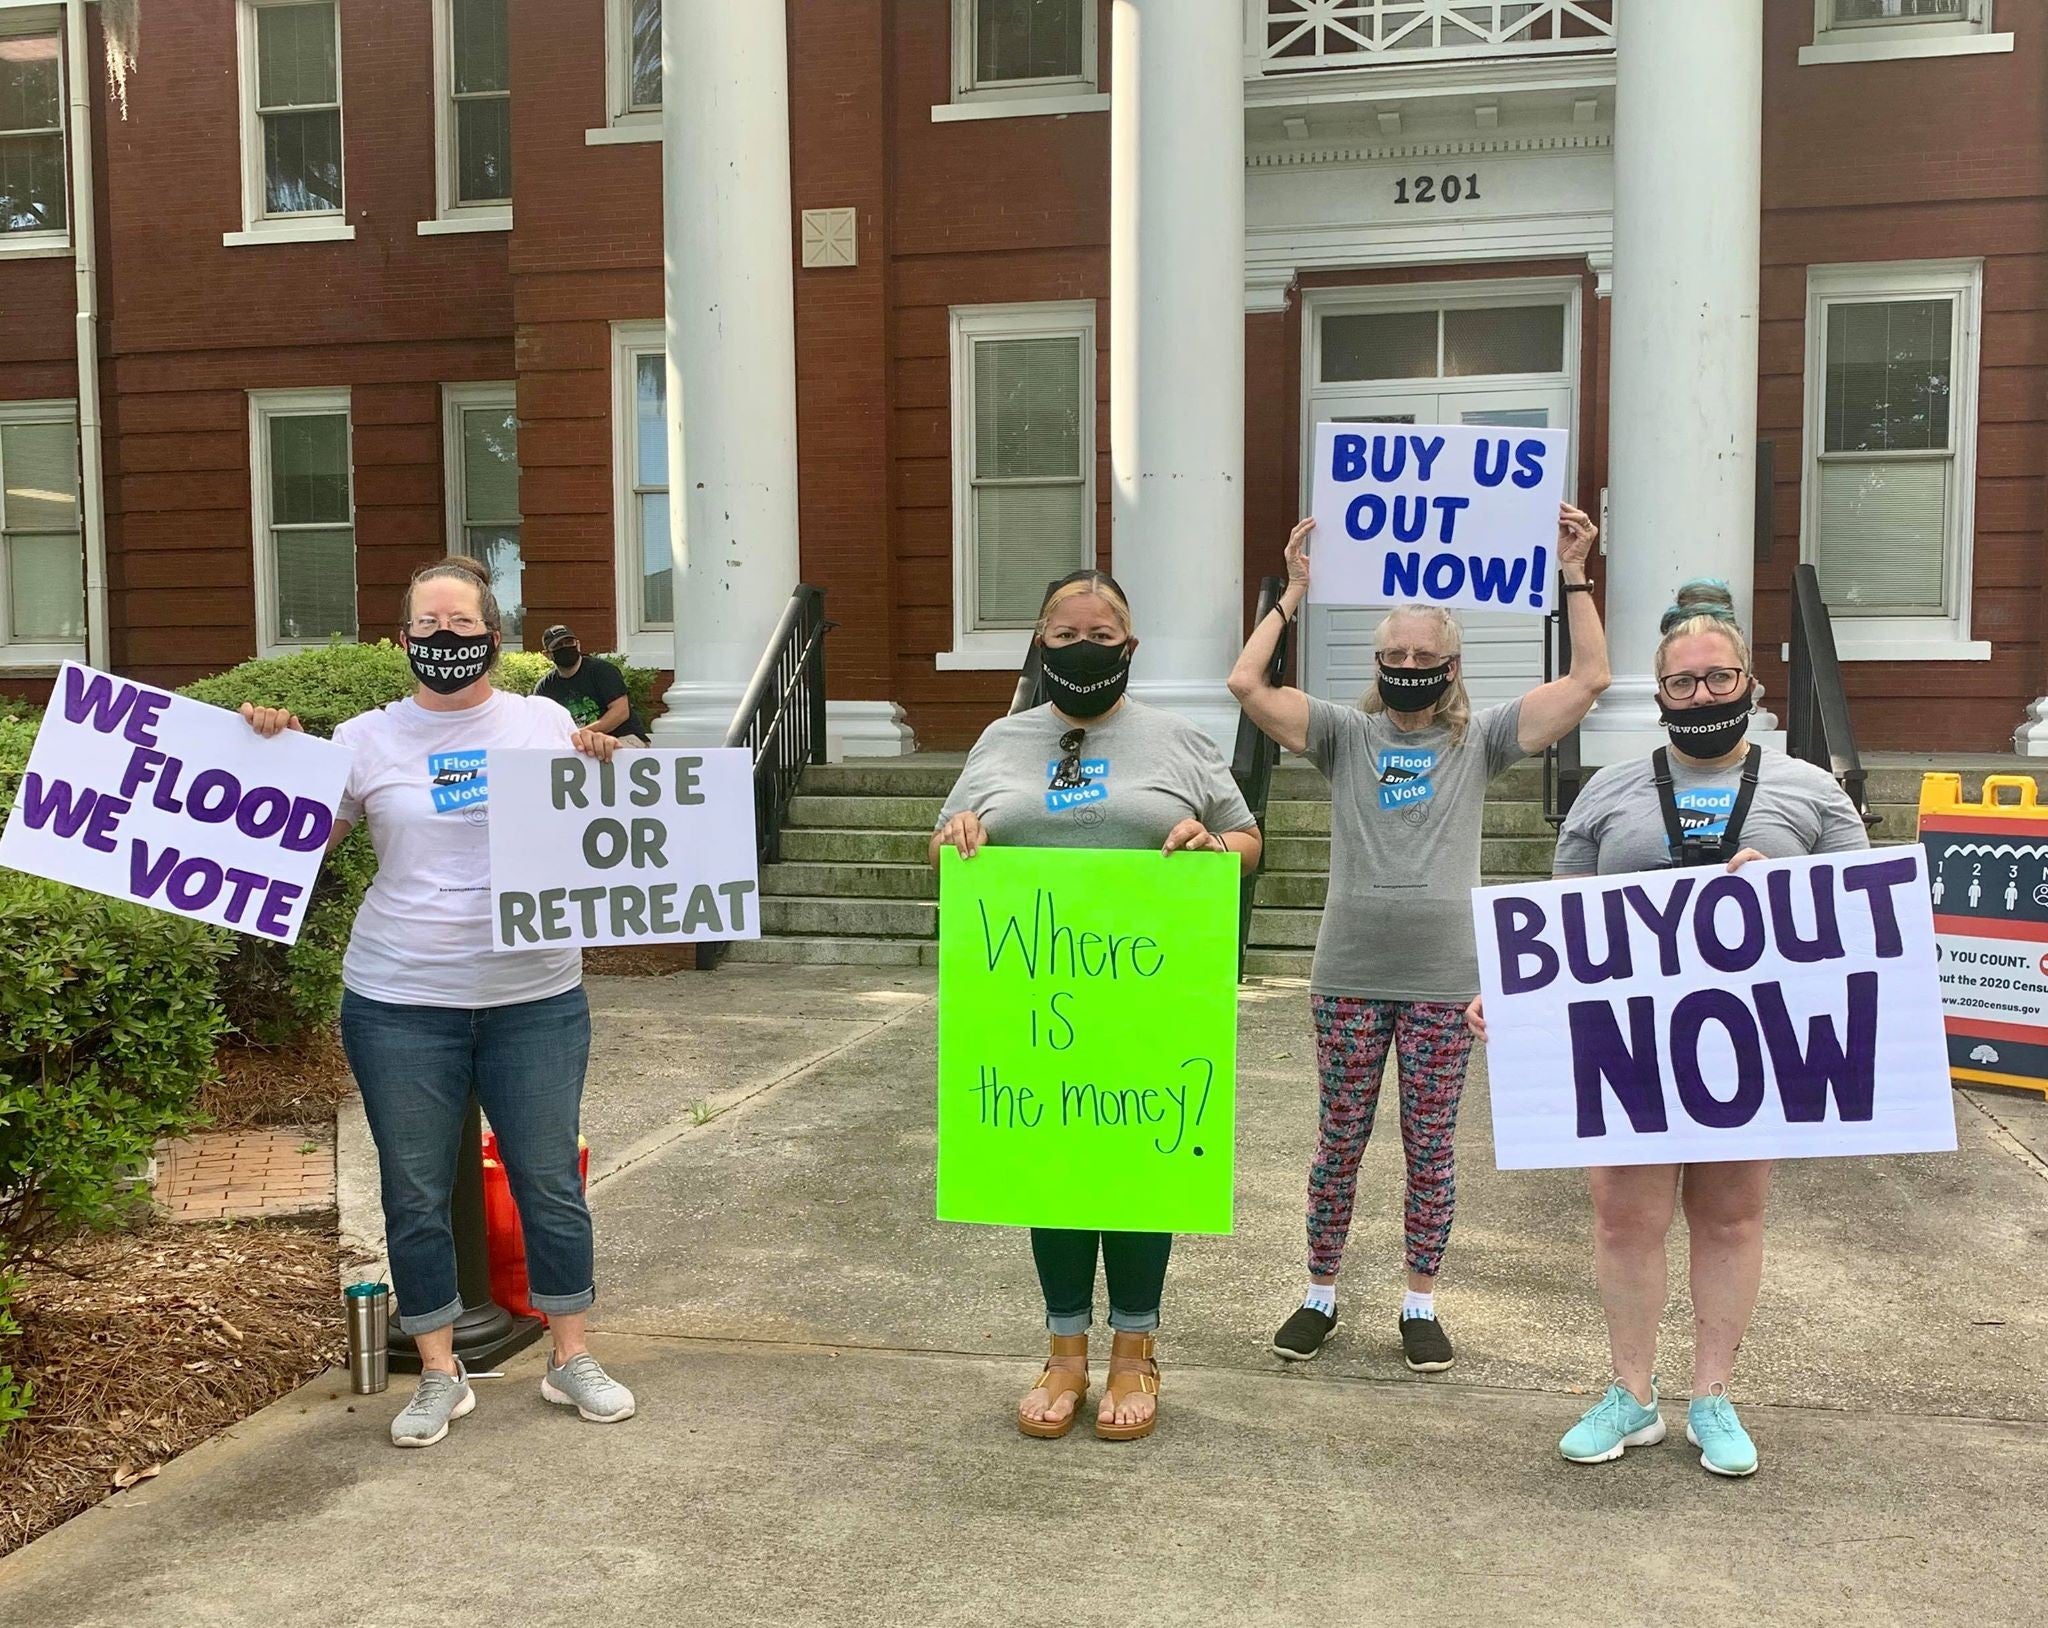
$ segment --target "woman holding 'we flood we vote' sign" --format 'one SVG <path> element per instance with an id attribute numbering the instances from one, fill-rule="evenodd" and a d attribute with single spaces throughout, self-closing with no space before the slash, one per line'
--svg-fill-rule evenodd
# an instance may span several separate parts
<path id="1" fill-rule="evenodd" d="M 1864 849 L 1869 841 L 1862 818 L 1840 786 L 1825 771 L 1743 738 L 1756 703 L 1750 653 L 1725 583 L 1699 579 L 1685 584 L 1664 617 L 1653 667 L 1670 744 L 1647 759 L 1602 770 L 1576 800 L 1560 832 L 1553 874 L 1561 879 L 1687 866 L 1739 867 L 1750 861 Z M 1735 1478 L 1755 1472 L 1757 1453 L 1728 1399 L 1726 1388 L 1761 1285 L 1769 1160 L 1593 1168 L 1589 1173 L 1595 1216 L 1595 1266 L 1609 1334 L 1614 1383 L 1559 1444 L 1563 1457 L 1577 1463 L 1604 1463 L 1665 1438 L 1654 1373 L 1657 1334 L 1667 1295 L 1666 1237 L 1681 1197 L 1690 1232 L 1690 1285 L 1695 1314 L 1695 1354 L 1687 1433 L 1707 1471 Z M 1475 1000 L 1470 1015 L 1474 1031 L 1484 1036 L 1483 1011 Z"/>
<path id="2" fill-rule="evenodd" d="M 578 1124 L 591 1030 L 576 947 L 493 952 L 486 754 L 492 748 L 575 750 L 602 761 L 616 752 L 614 737 L 578 727 L 556 701 L 497 690 L 489 680 L 501 647 L 501 615 L 482 565 L 454 556 L 416 573 L 406 592 L 401 634 L 419 687 L 414 695 L 345 722 L 334 737 L 355 754 L 330 849 L 366 818 L 379 867 L 355 919 L 345 960 L 341 1035 L 377 1148 L 399 1328 L 414 1338 L 423 1368 L 418 1388 L 390 1427 L 395 1446 L 430 1447 L 475 1406 L 475 1395 L 454 1349 L 454 1326 L 462 1310 L 450 1211 L 462 1127 L 473 1092 L 496 1132 L 523 1227 L 534 1306 L 549 1316 L 553 1350 L 541 1394 L 594 1422 L 613 1423 L 634 1413 L 632 1392 L 607 1375 L 585 1346 L 586 1311 L 595 1300 L 592 1225 L 579 1174 Z M 288 712 L 244 706 L 253 727 L 266 736 L 301 726 Z"/>
<path id="3" fill-rule="evenodd" d="M 1036 631 L 1050 703 L 998 720 L 982 733 L 946 801 L 928 851 L 933 865 L 949 845 L 969 860 L 985 845 L 1235 852 L 1245 872 L 1255 869 L 1263 846 L 1257 827 L 1214 742 L 1180 716 L 1125 698 L 1136 639 L 1126 598 L 1108 574 L 1084 569 L 1056 584 L 1042 607 Z M 1112 1441 L 1149 1436 L 1156 1422 L 1158 1367 L 1153 1359 L 1171 1234 L 1033 1227 L 1031 1236 L 1052 1342 L 1046 1369 L 1018 1406 L 1018 1427 L 1025 1435 L 1053 1440 L 1072 1431 L 1089 1388 L 1087 1362 L 1098 1254 L 1106 1273 L 1113 1340 L 1107 1390 L 1096 1418 L 1097 1435 Z"/>
<path id="4" fill-rule="evenodd" d="M 1561 505 L 1556 538 L 1570 621 L 1573 670 L 1518 699 L 1473 715 L 1462 680 L 1459 625 L 1439 606 L 1398 607 L 1380 622 L 1375 638 L 1377 684 L 1356 707 L 1344 707 L 1268 681 L 1279 630 L 1308 596 L 1310 519 L 1298 523 L 1286 546 L 1288 585 L 1278 608 L 1254 630 L 1228 682 L 1254 721 L 1281 746 L 1307 756 L 1332 781 L 1331 870 L 1310 983 L 1321 1091 L 1319 1130 L 1308 1182 L 1308 1289 L 1275 1336 L 1271 1350 L 1285 1360 L 1312 1360 L 1337 1324 L 1335 1281 L 1352 1217 L 1359 1164 L 1373 1126 L 1388 1047 L 1396 1050 L 1407 1181 L 1405 1216 L 1407 1289 L 1398 1326 L 1407 1367 L 1422 1373 L 1450 1368 L 1454 1351 L 1435 1310 L 1434 1289 L 1451 1228 L 1455 1201 L 1453 1142 L 1471 1043 L 1463 1012 L 1480 987 L 1468 895 L 1479 884 L 1483 806 L 1488 783 L 1522 756 L 1541 751 L 1577 726 L 1609 682 L 1605 640 L 1584 568 L 1597 530 L 1581 510 Z"/>

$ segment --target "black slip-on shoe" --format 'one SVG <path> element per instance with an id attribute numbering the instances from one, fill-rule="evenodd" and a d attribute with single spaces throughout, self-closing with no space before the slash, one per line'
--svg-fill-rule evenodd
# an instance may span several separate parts
<path id="1" fill-rule="evenodd" d="M 1288 1361 L 1308 1361 L 1316 1356 L 1336 1326 L 1336 1317 L 1304 1304 L 1293 1313 L 1274 1336 L 1270 1348 L 1275 1355 Z"/>
<path id="2" fill-rule="evenodd" d="M 1420 1373 L 1439 1372 L 1450 1368 L 1454 1361 L 1453 1346 L 1437 1318 L 1420 1316 L 1405 1316 L 1400 1320 L 1399 1327 L 1406 1365 L 1410 1370 Z"/>

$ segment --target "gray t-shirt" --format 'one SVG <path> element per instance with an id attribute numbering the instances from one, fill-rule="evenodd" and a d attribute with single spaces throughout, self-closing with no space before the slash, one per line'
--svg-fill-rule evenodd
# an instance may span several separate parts
<path id="1" fill-rule="evenodd" d="M 1669 842 L 1649 757 L 1601 769 L 1582 789 L 1560 831 L 1553 869 L 1556 876 L 1630 873 L 1662 868 L 1670 862 Z M 1761 753 L 1757 788 L 1738 836 L 1740 845 L 1774 859 L 1868 848 L 1868 832 L 1847 795 L 1828 772 L 1769 747 L 1754 743 L 1750 750 Z M 1723 835 L 1740 787 L 1742 762 L 1710 770 L 1689 765 L 1671 754 L 1673 794 L 1683 828 L 1709 836 Z"/>
<path id="2" fill-rule="evenodd" d="M 1311 697 L 1306 754 L 1332 785 L 1332 852 L 1330 880 L 1311 976 L 1312 992 L 1393 1001 L 1466 1002 L 1479 991 L 1469 894 L 1479 884 L 1483 807 L 1488 781 L 1525 755 L 1518 742 L 1520 700 L 1474 714 L 1461 744 L 1453 745 L 1447 727 L 1401 732 L 1386 717 Z"/>
<path id="3" fill-rule="evenodd" d="M 1102 723 L 1070 726 L 1048 704 L 996 720 L 981 734 L 944 805 L 938 825 L 967 809 L 979 814 L 993 845 L 1070 848 L 1158 848 L 1180 821 L 1193 816 L 1216 834 L 1248 828 L 1254 820 L 1216 745 L 1201 730 L 1177 714 L 1128 699 Z M 1079 727 L 1086 731 L 1072 753 L 1062 750 L 1061 739 Z"/>

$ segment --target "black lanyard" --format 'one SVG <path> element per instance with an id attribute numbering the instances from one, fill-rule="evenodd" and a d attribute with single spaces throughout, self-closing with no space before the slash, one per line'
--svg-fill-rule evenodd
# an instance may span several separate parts
<path id="1" fill-rule="evenodd" d="M 1659 747 L 1653 754 L 1653 777 L 1659 799 L 1673 863 L 1683 863 L 1686 850 L 1686 837 L 1675 801 L 1674 786 L 1667 748 Z M 1761 750 L 1752 745 L 1744 761 L 1739 791 L 1720 840 L 1724 857 L 1734 852 L 1753 799 L 1759 777 Z"/>

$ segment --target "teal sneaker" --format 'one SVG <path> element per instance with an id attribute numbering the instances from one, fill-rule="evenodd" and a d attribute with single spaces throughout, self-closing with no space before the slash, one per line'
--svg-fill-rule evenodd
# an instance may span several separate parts
<path id="1" fill-rule="evenodd" d="M 1668 1430 L 1657 1406 L 1658 1397 L 1653 1380 L 1651 1404 L 1644 1406 L 1620 1383 L 1611 1384 L 1604 1397 L 1587 1411 L 1559 1443 L 1560 1454 L 1570 1462 L 1587 1464 L 1607 1462 L 1621 1457 L 1627 1448 L 1653 1445 L 1664 1440 Z"/>
<path id="2" fill-rule="evenodd" d="M 1707 1396 L 1694 1399 L 1690 1404 L 1686 1434 L 1688 1441 L 1701 1450 L 1701 1465 L 1711 1473 L 1730 1478 L 1746 1477 L 1757 1471 L 1758 1459 L 1754 1443 L 1740 1422 L 1723 1385 L 1716 1384 Z"/>

